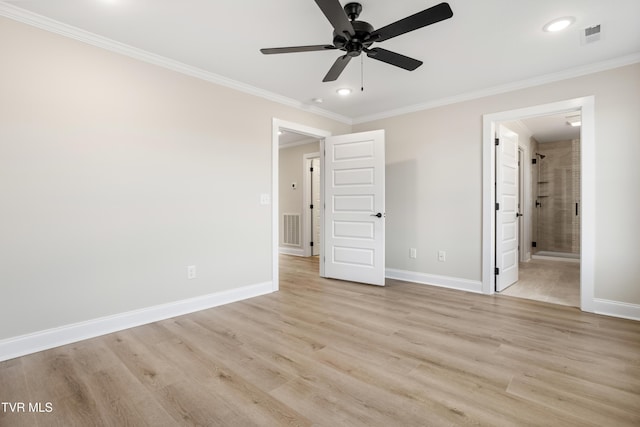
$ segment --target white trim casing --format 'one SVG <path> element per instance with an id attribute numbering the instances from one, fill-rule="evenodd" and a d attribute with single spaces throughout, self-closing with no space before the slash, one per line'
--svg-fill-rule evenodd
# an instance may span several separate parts
<path id="1" fill-rule="evenodd" d="M 518 81 L 414 105 L 353 118 L 342 115 L 234 80 L 164 57 L 136 48 L 23 9 L 17 6 L 0 1 L 0 15 L 35 27 L 124 55 L 181 73 L 266 99 L 301 110 L 308 111 L 350 125 L 359 124 L 402 115 L 489 96 L 568 79 L 634 64 L 640 62 L 640 53 L 636 53 L 540 76 L 529 79 Z"/>
<path id="2" fill-rule="evenodd" d="M 354 125 L 412 113 L 439 107 L 510 92 L 569 79 L 630 65 L 640 62 L 640 53 L 634 53 L 628 55 L 572 68 L 558 72 L 543 75 L 519 81 L 512 82 L 479 90 L 414 105 L 386 111 L 365 116 L 355 117 L 352 120 Z"/>
<path id="3" fill-rule="evenodd" d="M 170 318 L 271 293 L 273 285 L 269 282 L 265 282 L 178 301 L 145 308 L 50 329 L 7 339 L 0 341 L 0 362 L 6 360 L 95 337 Z"/>
<path id="4" fill-rule="evenodd" d="M 88 44 L 186 75 L 236 90 L 294 108 L 306 111 L 347 124 L 352 124 L 352 120 L 345 116 L 290 98 L 216 74 L 211 72 L 116 41 L 90 32 L 52 19 L 4 2 L 0 0 L 0 15 L 20 22 Z"/>
<path id="5" fill-rule="evenodd" d="M 593 302 L 593 311 L 598 314 L 623 318 L 640 321 L 640 305 L 595 298 Z"/>
<path id="6" fill-rule="evenodd" d="M 280 246 L 279 251 L 280 254 L 296 256 L 302 257 L 309 256 L 305 254 L 305 249 L 301 248 L 281 247 Z"/>
<path id="7" fill-rule="evenodd" d="M 477 293 L 482 293 L 482 282 L 474 280 L 465 279 L 445 276 L 403 270 L 388 268 L 385 271 L 386 278 L 410 282 L 446 288 Z"/>
<path id="8" fill-rule="evenodd" d="M 494 138 L 497 123 L 570 111 L 581 111 L 582 117 L 581 140 L 581 199 L 582 203 L 581 234 L 581 260 L 580 271 L 581 289 L 581 310 L 594 313 L 595 307 L 594 299 L 595 263 L 595 182 L 595 98 L 590 96 L 497 113 L 483 115 L 483 198 L 482 261 L 482 292 L 486 294 L 494 294 L 493 272 L 495 267 L 495 217 L 494 213 L 495 199 L 495 161 Z"/>
<path id="9" fill-rule="evenodd" d="M 484 293 L 482 289 L 483 282 L 466 279 L 422 273 L 410 271 L 386 268 L 386 278 L 426 285 L 447 288 L 455 290 L 477 293 Z M 593 312 L 600 315 L 612 316 L 627 319 L 640 321 L 640 305 L 593 298 Z"/>

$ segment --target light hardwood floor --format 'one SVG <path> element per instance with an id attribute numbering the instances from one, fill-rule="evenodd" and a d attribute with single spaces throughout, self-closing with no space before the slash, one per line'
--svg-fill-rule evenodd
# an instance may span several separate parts
<path id="1" fill-rule="evenodd" d="M 640 426 L 640 322 L 582 313 L 575 308 L 503 296 L 486 296 L 390 280 L 384 288 L 318 278 L 315 260 L 282 256 L 280 292 L 120 332 L 0 363 L 0 400 L 4 402 L 52 402 L 53 413 L 0 413 L 0 426 L 173 426 L 177 425 L 272 426 L 292 425 L 345 426 L 446 426 L 469 425 L 504 426 Z"/>

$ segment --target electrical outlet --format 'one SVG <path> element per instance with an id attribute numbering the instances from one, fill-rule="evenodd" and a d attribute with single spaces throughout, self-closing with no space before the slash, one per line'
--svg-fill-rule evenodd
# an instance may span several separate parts
<path id="1" fill-rule="evenodd" d="M 415 259 L 417 258 L 417 249 L 415 248 L 410 248 L 410 258 Z"/>
<path id="2" fill-rule="evenodd" d="M 192 266 L 187 266 L 187 279 L 195 279 L 196 277 L 196 266 L 194 265 L 190 265 Z"/>
<path id="3" fill-rule="evenodd" d="M 438 253 L 438 261 L 443 262 L 447 261 L 446 260 L 446 251 L 440 250 Z"/>

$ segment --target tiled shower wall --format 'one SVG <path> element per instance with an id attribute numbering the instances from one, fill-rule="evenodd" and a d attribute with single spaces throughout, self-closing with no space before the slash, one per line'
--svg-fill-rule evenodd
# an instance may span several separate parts
<path id="1" fill-rule="evenodd" d="M 533 252 L 546 251 L 580 254 L 580 140 L 569 140 L 545 143 L 538 143 L 533 146 L 535 152 L 545 155 L 544 160 L 536 156 L 537 162 L 533 169 L 533 192 L 534 198 L 539 204 L 535 209 L 533 225 L 533 234 L 536 245 Z"/>

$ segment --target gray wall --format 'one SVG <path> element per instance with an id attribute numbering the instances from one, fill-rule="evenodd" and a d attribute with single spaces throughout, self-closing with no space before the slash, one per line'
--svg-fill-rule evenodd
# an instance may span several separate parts
<path id="1" fill-rule="evenodd" d="M 356 125 L 354 132 L 384 128 L 386 133 L 387 183 L 387 268 L 481 281 L 482 174 L 482 115 L 592 95 L 595 96 L 596 159 L 596 243 L 595 298 L 640 305 L 640 264 L 636 259 L 640 249 L 640 237 L 638 222 L 640 215 L 640 169 L 636 165 L 640 150 L 640 64 L 636 64 L 567 80 Z M 447 249 L 447 262 L 437 262 L 438 249 Z M 409 247 L 418 247 L 418 260 L 408 259 Z"/>
<path id="2" fill-rule="evenodd" d="M 387 267 L 481 281 L 482 179 L 482 115 L 594 94 L 596 105 L 596 297 L 640 305 L 640 264 L 635 259 L 640 250 L 637 220 L 640 216 L 640 169 L 634 164 L 640 155 L 640 64 L 536 87 L 352 126 L 153 66 L 0 17 L 0 41 L 0 71 L 0 284 L 0 340 L 82 321 L 269 281 L 272 273 L 271 207 L 259 205 L 259 194 L 271 192 L 271 130 L 273 117 L 337 133 L 384 128 L 387 136 Z M 186 265 L 198 266 L 198 279 L 186 281 Z M 437 262 L 437 250 L 447 249 L 447 262 Z M 408 247 L 418 248 L 418 259 L 408 259 Z"/>
<path id="3" fill-rule="evenodd" d="M 196 79 L 0 17 L 0 201 L 0 340 L 7 338 L 138 309 L 270 281 L 272 276 L 271 206 L 260 205 L 260 193 L 271 193 L 272 117 L 327 130 L 337 134 L 350 132 L 349 125 Z M 196 265 L 198 278 L 186 280 L 186 265 Z"/>

